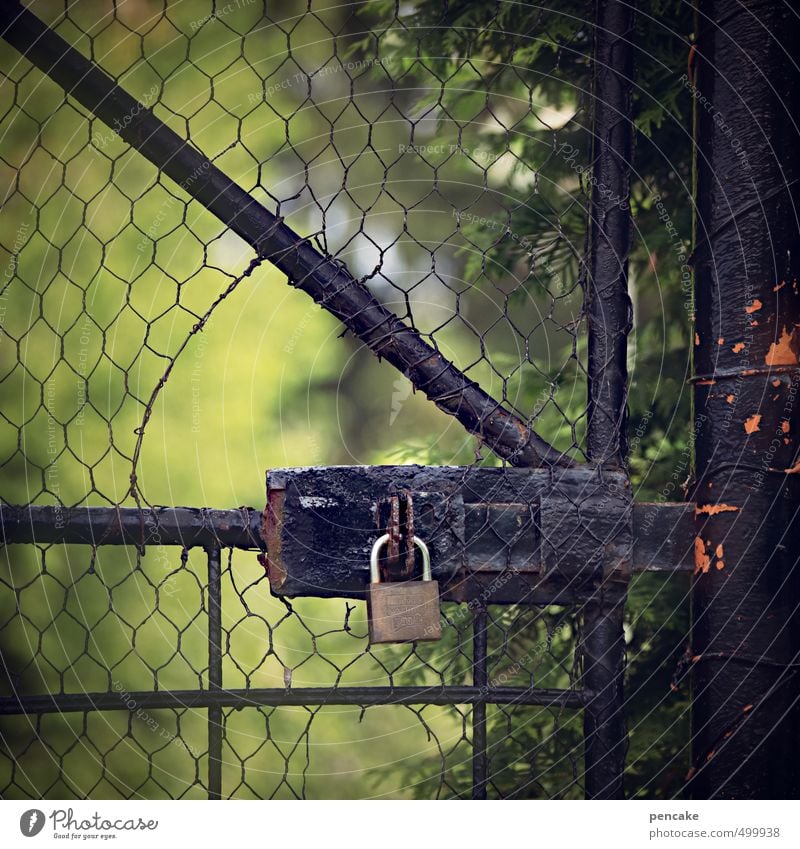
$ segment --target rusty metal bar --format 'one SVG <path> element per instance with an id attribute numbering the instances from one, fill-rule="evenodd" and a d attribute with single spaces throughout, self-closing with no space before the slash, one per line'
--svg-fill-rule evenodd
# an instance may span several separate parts
<path id="1" fill-rule="evenodd" d="M 171 709 L 221 707 L 241 708 L 258 706 L 353 705 L 411 705 L 420 704 L 441 705 L 486 703 L 552 706 L 574 709 L 582 708 L 588 696 L 584 691 L 509 687 L 484 689 L 467 686 L 422 688 L 410 687 L 355 687 L 341 688 L 305 687 L 294 689 L 277 688 L 263 689 L 148 691 L 127 693 L 139 708 L 148 709 Z M 0 698 L 0 715 L 9 715 L 126 710 L 125 704 L 116 692 L 27 695 Z"/>
<path id="2" fill-rule="evenodd" d="M 221 612 L 221 550 L 218 544 L 207 547 L 208 573 L 207 599 L 208 605 L 208 683 L 209 691 L 217 694 L 222 691 L 222 635 Z M 222 706 L 217 703 L 208 705 L 208 797 L 212 800 L 220 800 L 222 792 L 222 777 L 221 773 L 223 732 L 222 719 Z"/>
<path id="3" fill-rule="evenodd" d="M 98 66 L 88 60 L 20 4 L 10 0 L 0 6 L 2 37 L 109 127 L 119 127 L 119 135 L 255 249 L 259 257 L 266 259 L 287 275 L 290 284 L 309 294 L 317 303 L 341 321 L 377 355 L 393 365 L 442 410 L 455 418 L 470 432 L 480 437 L 496 454 L 516 466 L 567 465 L 573 464 L 452 364 L 415 329 L 407 325 L 373 296 L 367 287 L 353 277 L 342 263 L 323 255 L 237 185 L 187 141 L 177 135 L 142 104 L 135 100 Z"/>
<path id="4" fill-rule="evenodd" d="M 472 715 L 473 779 L 472 798 L 478 800 L 486 800 L 489 768 L 487 744 L 486 702 L 476 702 L 473 707 Z M 473 638 L 473 684 L 480 690 L 486 690 L 488 686 L 487 653 L 488 647 L 488 617 L 485 609 L 481 608 L 474 615 L 472 624 Z"/>
<path id="5" fill-rule="evenodd" d="M 627 339 L 632 319 L 632 309 L 627 287 L 628 261 L 631 233 L 630 176 L 633 141 L 632 98 L 633 58 L 632 37 L 634 4 L 617 0 L 598 0 L 596 7 L 594 60 L 592 189 L 586 295 L 588 334 L 588 360 L 587 453 L 590 461 L 616 468 L 624 466 L 626 453 Z"/>
<path id="6" fill-rule="evenodd" d="M 632 103 L 634 3 L 621 0 L 598 0 L 595 6 L 593 72 L 593 128 L 592 189 L 586 295 L 588 351 L 587 453 L 590 461 L 606 468 L 625 469 L 626 459 L 627 339 L 633 315 L 627 288 L 628 255 L 631 235 L 630 178 L 633 137 Z M 587 798 L 622 798 L 626 731 L 623 709 L 624 646 L 622 624 L 626 586 L 617 583 L 611 592 L 602 591 L 584 607 L 583 643 L 584 685 L 596 693 L 584 712 L 585 785 Z"/>
<path id="7" fill-rule="evenodd" d="M 23 506 L 0 505 L 0 542 L 4 544 L 25 544 L 146 545 L 163 545 L 187 548 L 215 545 L 262 551 L 265 545 L 260 536 L 261 511 L 251 508 L 220 510 L 208 508 L 157 508 L 141 511 L 137 508 L 100 507 L 66 508 L 33 505 Z M 633 572 L 674 572 L 691 573 L 694 566 L 693 541 L 694 505 L 682 503 L 639 503 L 633 509 L 634 545 Z M 531 537 L 522 537 L 518 557 L 530 559 L 534 554 Z M 466 552 L 467 560 L 485 557 L 483 540 L 475 539 L 475 553 Z M 502 563 L 486 563 L 489 572 L 502 570 Z M 516 521 L 516 514 L 509 513 L 510 520 Z M 508 511 L 507 503 L 502 509 Z"/>
<path id="8" fill-rule="evenodd" d="M 73 507 L 26 505 L 22 506 L 0 505 L 0 541 L 6 544 L 16 543 L 110 545 L 171 545 L 186 548 L 218 545 L 250 549 L 264 548 L 260 535 L 261 511 L 245 507 L 235 510 L 219 510 L 208 508 L 161 507 L 148 509 L 113 507 Z"/>

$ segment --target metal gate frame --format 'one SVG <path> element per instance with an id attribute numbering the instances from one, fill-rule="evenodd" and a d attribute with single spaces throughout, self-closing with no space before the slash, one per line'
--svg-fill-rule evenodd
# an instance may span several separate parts
<path id="1" fill-rule="evenodd" d="M 600 1 L 596 17 L 593 168 L 596 178 L 591 199 L 586 297 L 589 334 L 588 476 L 605 490 L 613 477 L 618 504 L 606 490 L 600 510 L 609 524 L 602 539 L 612 552 L 588 578 L 582 647 L 583 685 L 579 692 L 488 687 L 485 607 L 476 611 L 473 626 L 473 687 L 443 688 L 438 692 L 376 688 L 304 689 L 227 691 L 222 682 L 220 564 L 221 545 L 265 548 L 252 511 L 165 511 L 155 520 L 140 510 L 90 508 L 73 512 L 55 533 L 51 508 L 2 508 L 5 542 L 44 541 L 145 545 L 155 529 L 160 545 L 202 546 L 207 553 L 208 691 L 134 693 L 135 702 L 142 707 L 196 706 L 208 708 L 208 797 L 221 798 L 221 707 L 249 704 L 473 704 L 473 797 L 481 800 L 487 796 L 486 703 L 577 706 L 584 709 L 586 795 L 591 798 L 621 798 L 625 745 L 622 684 L 624 665 L 622 618 L 631 560 L 632 517 L 625 464 L 626 342 L 632 319 L 627 289 L 627 258 L 630 242 L 629 173 L 633 132 L 631 117 L 633 6 L 617 0 Z M 119 134 L 252 246 L 257 255 L 245 275 L 266 259 L 286 274 L 291 285 L 304 290 L 379 355 L 400 370 L 436 404 L 515 467 L 549 467 L 549 494 L 559 490 L 553 471 L 568 477 L 576 465 L 495 401 L 385 307 L 340 264 L 325 257 L 242 190 L 203 156 L 21 5 L 8 2 L 4 11 L 4 38 L 104 122 L 119 127 Z M 116 693 L 26 697 L 0 700 L 0 713 L 120 709 Z M 570 526 L 593 543 L 599 542 L 576 507 Z M 577 557 L 557 551 L 550 555 L 561 569 Z"/>
<path id="2" fill-rule="evenodd" d="M 593 171 L 596 178 L 591 201 L 586 298 L 589 331 L 588 464 L 579 468 L 496 402 L 387 309 L 339 263 L 321 254 L 242 190 L 205 158 L 20 5 L 5 3 L 3 37 L 109 126 L 121 115 L 136 115 L 119 134 L 252 246 L 257 254 L 246 275 L 264 260 L 272 263 L 379 355 L 407 375 L 413 384 L 514 467 L 545 469 L 549 482 L 542 497 L 551 499 L 573 474 L 588 474 L 600 490 L 612 479 L 626 489 L 626 343 L 632 320 L 627 288 L 627 258 L 631 236 L 629 197 L 633 131 L 631 105 L 633 80 L 632 5 L 616 0 L 598 0 L 596 20 Z M 685 534 L 692 525 L 694 505 L 665 504 L 649 507 L 670 520 L 637 534 L 637 509 L 625 497 L 617 507 L 600 509 L 610 533 L 600 541 L 611 546 L 627 533 L 628 538 L 586 585 L 582 689 L 565 691 L 489 687 L 486 666 L 486 613 L 479 609 L 473 630 L 474 672 L 472 687 L 229 690 L 222 681 L 220 561 L 223 546 L 263 551 L 273 564 L 281 554 L 269 550 L 258 511 L 97 508 L 76 509 L 56 523 L 53 507 L 2 507 L 3 534 L 5 543 L 38 541 L 143 546 L 156 535 L 161 545 L 202 546 L 207 554 L 208 690 L 135 693 L 137 703 L 146 707 L 198 707 L 208 709 L 208 797 L 221 799 L 222 707 L 251 705 L 376 704 L 473 704 L 473 797 L 486 798 L 489 779 L 486 751 L 486 704 L 499 703 L 559 705 L 584 709 L 586 795 L 591 798 L 622 798 L 625 744 L 622 617 L 629 574 L 635 568 L 690 569 Z M 0 700 L 0 715 L 123 709 L 116 694 L 25 696 Z M 723 786 L 738 750 L 730 743 L 723 759 L 706 750 L 710 731 L 703 725 L 696 731 L 698 752 L 721 769 L 713 784 Z M 717 373 L 714 369 L 695 378 L 696 400 L 704 405 Z M 706 574 L 701 570 L 696 614 L 708 622 Z M 713 509 L 700 516 L 708 500 L 698 499 L 698 534 L 707 533 Z M 704 255 L 720 233 L 713 227 L 697 253 L 707 269 L 712 266 Z M 578 535 L 593 533 L 578 509 L 572 517 Z M 782 675 L 797 665 L 788 648 L 778 662 Z M 555 552 L 561 566 L 575 568 L 575 556 Z M 706 433 L 700 456 L 705 464 L 714 436 Z M 538 532 L 544 538 L 546 503 L 540 501 Z M 748 738 L 737 731 L 750 717 L 734 719 L 740 744 Z M 794 245 L 796 229 L 790 223 L 785 241 Z M 697 291 L 706 297 L 708 280 L 702 276 Z M 715 305 L 708 305 L 704 319 L 715 321 Z M 704 209 L 700 219 L 713 221 L 714 210 Z M 700 125 L 707 138 L 720 128 Z M 711 335 L 703 333 L 703 346 L 713 345 Z M 761 773 L 768 767 L 762 753 L 758 768 Z M 751 34 L 745 26 L 740 36 L 745 43 Z M 735 792 L 747 794 L 749 785 L 745 782 Z M 711 179 L 700 163 L 701 178 Z M 725 21 L 732 32 L 739 22 Z M 769 471 L 796 472 L 796 467 Z"/>

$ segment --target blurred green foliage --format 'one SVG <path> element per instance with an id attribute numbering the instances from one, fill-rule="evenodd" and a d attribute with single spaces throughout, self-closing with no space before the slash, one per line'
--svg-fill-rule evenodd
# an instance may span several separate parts
<path id="1" fill-rule="evenodd" d="M 590 164 L 585 122 L 591 31 L 586 3 L 560 2 L 556 11 L 514 4 L 420 2 L 399 12 L 394 2 L 375 0 L 363 5 L 274 3 L 264 21 L 261 3 L 245 3 L 219 17 L 209 2 L 171 4 L 165 16 L 156 3 L 77 0 L 66 19 L 50 3 L 33 2 L 32 9 L 257 198 L 350 267 L 382 300 L 426 333 L 485 389 L 530 416 L 548 441 L 578 452 L 584 424 L 580 268 L 586 187 L 557 146 L 569 143 Z M 6 45 L 1 50 L 0 260 L 4 266 L 0 445 L 4 501 L 16 504 L 131 504 L 131 472 L 140 497 L 151 504 L 258 505 L 264 501 L 264 469 L 300 465 L 496 462 L 460 426 L 412 391 L 410 385 L 265 264 L 238 285 L 198 334 L 191 328 L 250 261 L 250 250 L 187 195 Z M 26 692 L 193 687 L 205 685 L 204 561 L 199 552 L 110 550 L 12 547 L 0 568 L 0 640 L 6 667 Z M 677 473 L 686 478 L 690 317 L 675 247 L 655 195 L 686 246 L 691 231 L 689 99 L 680 85 L 692 23 L 683 3 L 659 0 L 637 17 L 637 137 L 631 287 L 635 316 L 630 363 L 631 471 L 639 499 L 656 499 Z M 423 796 L 466 792 L 470 779 L 467 709 L 426 707 L 248 709 L 226 715 L 225 788 L 242 796 Z M 469 681 L 469 656 L 455 647 L 469 634 L 469 614 L 453 605 L 450 639 L 414 651 L 385 647 L 365 654 L 364 606 L 309 599 L 287 606 L 270 597 L 255 557 L 237 553 L 225 571 L 226 686 L 293 686 L 433 681 L 441 668 L 451 684 Z M 2 720 L 7 744 L 25 766 L 7 795 L 203 795 L 206 720 L 202 711 L 155 711 L 143 718 L 121 712 Z M 669 797 L 679 791 L 687 763 L 686 694 L 670 694 L 670 677 L 688 629 L 685 580 L 642 575 L 631 586 L 627 629 L 630 750 L 627 782 L 630 795 Z M 498 793 L 575 796 L 580 784 L 580 716 L 528 709 L 489 709 L 489 736 Z M 502 669 L 517 657 L 534 657 L 532 676 L 547 686 L 569 685 L 577 626 L 557 628 L 558 608 L 536 619 L 517 608 L 498 614 Z M 147 402 L 176 353 L 191 335 L 155 401 L 144 436 L 140 431 Z M 6 786 L 14 768 L 1 759 L 0 786 Z"/>

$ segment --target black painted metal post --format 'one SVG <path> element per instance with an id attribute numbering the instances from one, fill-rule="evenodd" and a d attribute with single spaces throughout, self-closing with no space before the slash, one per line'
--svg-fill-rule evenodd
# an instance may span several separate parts
<path id="1" fill-rule="evenodd" d="M 208 562 L 208 646 L 209 654 L 208 677 L 208 687 L 210 692 L 220 692 L 222 688 L 222 652 L 221 599 L 221 551 L 219 546 L 210 546 L 206 549 Z M 208 706 L 208 798 L 214 800 L 221 799 L 222 789 L 221 762 L 222 758 L 222 709 L 220 704 Z"/>
<path id="2" fill-rule="evenodd" d="M 591 462 L 609 468 L 624 468 L 626 449 L 627 337 L 631 322 L 631 306 L 627 288 L 627 262 L 631 230 L 629 198 L 633 129 L 631 114 L 633 62 L 632 56 L 633 4 L 616 0 L 599 0 L 596 6 L 593 93 L 594 125 L 593 176 L 586 299 L 589 362 L 587 451 Z M 597 598 L 584 607 L 583 686 L 594 694 L 584 713 L 586 795 L 591 798 L 622 798 L 626 730 L 623 711 L 624 646 L 622 624 L 625 591 L 615 586 L 611 592 L 598 587 Z"/>
<path id="3" fill-rule="evenodd" d="M 697 144 L 697 228 L 695 236 L 695 366 L 696 526 L 692 640 L 693 655 L 692 770 L 691 792 L 695 798 L 796 798 L 800 792 L 800 682 L 796 666 L 800 644 L 800 587 L 799 550 L 800 466 L 798 462 L 800 317 L 800 190 L 800 76 L 795 55 L 800 35 L 797 13 L 788 3 L 703 0 L 698 6 L 698 41 L 693 78 L 683 78 L 695 97 Z"/>
<path id="4" fill-rule="evenodd" d="M 473 799 L 487 799 L 488 765 L 486 714 L 487 709 L 486 701 L 478 701 L 473 705 L 472 718 L 473 756 Z M 488 685 L 487 656 L 487 640 L 488 618 L 485 609 L 481 608 L 473 616 L 473 685 L 484 693 Z"/>

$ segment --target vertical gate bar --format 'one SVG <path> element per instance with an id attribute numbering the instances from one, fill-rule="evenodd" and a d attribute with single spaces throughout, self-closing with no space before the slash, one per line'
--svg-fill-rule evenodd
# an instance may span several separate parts
<path id="1" fill-rule="evenodd" d="M 624 654 L 623 623 L 624 597 L 609 608 L 606 603 L 594 602 L 587 604 L 584 614 L 583 660 L 584 666 L 583 687 L 594 695 L 584 711 L 585 794 L 590 799 L 616 799 L 624 797 L 623 776 L 626 741 L 623 693 Z"/>
<path id="2" fill-rule="evenodd" d="M 487 707 L 485 701 L 478 701 L 473 705 L 472 720 L 473 758 L 473 799 L 482 800 L 487 799 L 488 766 L 486 715 Z M 487 656 L 488 630 L 488 618 L 485 608 L 481 607 L 476 612 L 473 619 L 473 685 L 484 690 L 488 684 Z"/>
<path id="3" fill-rule="evenodd" d="M 800 75 L 795 58 L 800 31 L 796 10 L 786 3 L 731 4 L 718 0 L 702 0 L 698 7 L 698 38 L 693 79 L 688 79 L 696 105 L 696 175 L 694 405 L 696 472 L 695 572 L 692 589 L 692 777 L 688 790 L 697 799 L 794 799 L 800 795 L 800 677 L 792 666 L 800 659 L 800 545 L 800 463 L 798 459 L 800 368 L 800 155 Z"/>
<path id="4" fill-rule="evenodd" d="M 612 468 L 625 468 L 626 456 L 627 339 L 632 314 L 627 282 L 631 227 L 630 204 L 630 174 L 633 143 L 632 100 L 633 53 L 632 43 L 634 3 L 617 0 L 598 0 L 595 9 L 595 38 L 593 64 L 593 156 L 586 299 L 588 345 L 587 454 L 591 463 Z M 599 591 L 598 598 L 584 608 L 583 686 L 595 695 L 584 710 L 585 793 L 589 798 L 622 798 L 626 734 L 623 710 L 624 645 L 622 625 L 624 588 Z"/>
<path id="5" fill-rule="evenodd" d="M 222 690 L 222 635 L 221 612 L 221 550 L 218 545 L 206 547 L 208 563 L 208 681 L 209 691 Z M 208 797 L 212 800 L 221 800 L 222 788 L 221 768 L 222 750 L 222 707 L 218 705 L 208 707 Z"/>
<path id="6" fill-rule="evenodd" d="M 632 314 L 627 282 L 631 227 L 630 202 L 630 175 L 633 140 L 633 125 L 631 117 L 633 53 L 631 42 L 633 23 L 633 4 L 614 0 L 598 0 L 596 8 L 593 72 L 593 110 L 592 194 L 590 209 L 586 304 L 588 331 L 588 374 L 587 453 L 592 462 L 618 468 L 624 466 L 626 449 L 627 340 Z"/>

